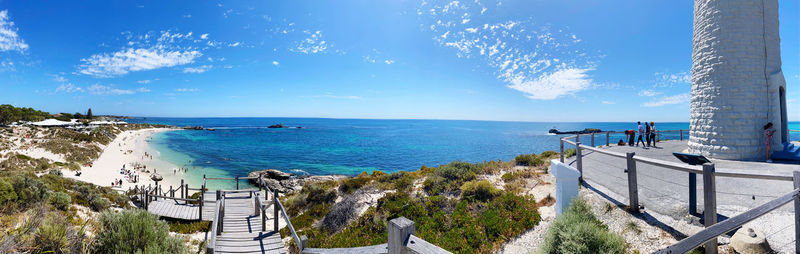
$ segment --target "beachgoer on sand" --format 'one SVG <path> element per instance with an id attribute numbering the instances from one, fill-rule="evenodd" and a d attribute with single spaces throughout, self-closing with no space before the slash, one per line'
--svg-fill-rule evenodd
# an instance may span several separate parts
<path id="1" fill-rule="evenodd" d="M 773 142 L 773 136 L 776 131 L 776 130 L 772 128 L 774 123 L 770 122 L 764 126 L 765 143 L 766 147 L 766 162 L 770 162 L 771 164 L 772 160 L 770 159 L 771 147 L 771 146 Z"/>

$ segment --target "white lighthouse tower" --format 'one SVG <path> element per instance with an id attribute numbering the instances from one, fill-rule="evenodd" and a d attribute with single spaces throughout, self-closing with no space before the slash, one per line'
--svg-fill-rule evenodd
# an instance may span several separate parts
<path id="1" fill-rule="evenodd" d="M 743 0 L 729 1 L 707 0 L 695 0 L 694 9 L 694 26 L 692 58 L 690 136 L 689 151 L 720 159 L 749 160 L 763 159 L 765 152 L 765 140 L 763 126 L 769 122 L 773 123 L 776 130 L 772 147 L 773 151 L 781 151 L 788 137 L 785 91 L 785 82 L 781 67 L 778 13 L 778 0 Z"/>

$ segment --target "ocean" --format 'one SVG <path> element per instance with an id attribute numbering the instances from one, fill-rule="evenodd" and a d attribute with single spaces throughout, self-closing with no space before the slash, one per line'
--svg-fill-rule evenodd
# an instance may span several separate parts
<path id="1" fill-rule="evenodd" d="M 636 123 L 578 123 L 574 122 L 564 123 L 476 121 L 456 120 L 385 120 L 363 119 L 285 118 L 148 118 L 129 119 L 130 123 L 148 123 L 181 126 L 200 126 L 217 129 L 215 131 L 183 130 L 159 133 L 152 138 L 151 146 L 159 152 L 162 159 L 177 165 L 190 168 L 190 175 L 201 178 L 204 173 L 209 177 L 224 177 L 245 176 L 252 171 L 264 169 L 276 169 L 286 172 L 315 175 L 338 174 L 351 175 L 378 170 L 386 172 L 413 171 L 424 165 L 429 167 L 456 161 L 476 162 L 494 160 L 510 160 L 519 154 L 538 153 L 548 150 L 559 151 L 559 135 L 548 134 L 548 129 L 555 128 L 562 131 L 581 130 L 588 128 L 618 131 L 636 128 Z M 659 130 L 689 129 L 689 123 L 655 123 Z M 280 123 L 289 126 L 298 126 L 303 128 L 270 129 L 266 126 Z M 678 133 L 664 134 L 661 139 L 678 139 Z M 596 136 L 596 145 L 605 144 L 605 135 Z M 623 135 L 613 135 L 610 142 L 616 143 Z M 800 129 L 800 123 L 789 124 L 792 129 Z M 800 140 L 800 133 L 793 133 L 792 140 Z M 684 138 L 688 138 L 688 132 L 684 132 Z"/>

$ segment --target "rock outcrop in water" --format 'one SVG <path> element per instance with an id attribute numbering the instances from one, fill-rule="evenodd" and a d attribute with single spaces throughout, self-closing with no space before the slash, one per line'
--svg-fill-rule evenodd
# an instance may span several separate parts
<path id="1" fill-rule="evenodd" d="M 257 177 L 263 179 L 266 186 L 260 186 L 263 187 L 267 187 L 273 190 L 277 190 L 282 193 L 287 193 L 301 190 L 304 184 L 314 182 L 322 182 L 332 180 L 338 180 L 348 177 L 343 175 L 332 175 L 316 176 L 300 175 L 300 176 L 290 173 L 288 173 L 273 169 L 267 169 L 258 171 L 250 172 L 248 176 L 251 177 Z M 253 184 L 258 185 L 258 182 L 254 179 L 248 180 Z"/>
<path id="2" fill-rule="evenodd" d="M 569 131 L 563 132 L 554 128 L 549 130 L 549 133 L 556 134 L 585 134 L 598 133 L 603 132 L 602 130 L 594 128 L 585 128 L 584 130 L 578 131 Z"/>

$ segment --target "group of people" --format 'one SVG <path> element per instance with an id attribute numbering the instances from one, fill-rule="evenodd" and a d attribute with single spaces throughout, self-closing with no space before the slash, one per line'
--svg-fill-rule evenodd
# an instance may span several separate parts
<path id="1" fill-rule="evenodd" d="M 643 127 L 642 122 L 637 122 L 637 130 L 626 130 L 625 134 L 628 140 L 628 146 L 639 146 L 639 143 L 641 143 L 643 148 L 647 149 L 648 147 L 652 147 L 657 148 L 656 143 L 656 137 L 657 133 L 656 128 L 653 121 L 649 123 L 645 122 Z M 619 140 L 618 145 L 625 145 L 625 142 L 623 140 Z M 636 135 L 638 132 L 638 139 L 636 139 Z"/>

